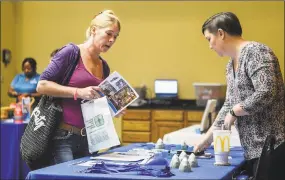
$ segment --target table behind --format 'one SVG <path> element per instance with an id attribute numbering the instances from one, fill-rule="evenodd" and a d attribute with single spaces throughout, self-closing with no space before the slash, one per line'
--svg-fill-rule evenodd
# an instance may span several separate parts
<path id="1" fill-rule="evenodd" d="M 29 173 L 26 179 L 98 179 L 102 180 L 103 179 L 161 179 L 156 177 L 136 175 L 136 173 L 132 172 L 116 174 L 103 174 L 81 173 L 77 172 L 81 170 L 88 168 L 83 166 L 73 165 L 81 161 L 85 161 L 91 159 L 88 157 L 82 158 L 63 163 L 48 167 L 33 171 Z M 244 163 L 243 151 L 240 147 L 231 148 L 230 157 L 231 155 L 232 159 L 230 159 L 231 166 L 214 166 L 214 158 L 208 159 L 198 159 L 199 168 L 192 168 L 192 172 L 187 173 L 181 172 L 177 169 L 170 169 L 176 175 L 166 179 L 231 179 L 232 174 Z M 131 144 L 127 146 L 120 147 L 107 152 L 125 152 L 131 149 L 136 148 L 146 148 L 146 143 L 137 143 L 135 144 Z M 209 152 L 213 154 L 213 148 L 209 148 L 206 152 Z"/>
<path id="2" fill-rule="evenodd" d="M 15 124 L 12 122 L 6 121 L 6 122 L 2 120 L 1 123 L 1 179 L 24 179 L 30 171 L 28 167 L 25 162 L 21 159 L 20 150 L 20 144 L 21 138 L 27 125 L 27 123 Z"/>

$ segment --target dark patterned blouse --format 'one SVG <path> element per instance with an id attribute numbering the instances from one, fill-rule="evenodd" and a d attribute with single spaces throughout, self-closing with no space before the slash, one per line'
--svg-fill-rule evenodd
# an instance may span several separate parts
<path id="1" fill-rule="evenodd" d="M 275 148 L 285 141 L 285 129 L 284 84 L 278 60 L 272 50 L 266 45 L 256 42 L 250 42 L 242 48 L 240 54 L 237 71 L 234 74 L 232 59 L 228 62 L 226 70 L 227 86 L 226 100 L 218 115 L 214 124 L 216 127 L 220 127 L 224 122 L 225 116 L 234 105 L 240 103 L 243 109 L 251 115 L 238 117 L 235 123 L 235 125 L 239 133 L 240 140 L 245 152 L 245 157 L 247 160 L 259 157 L 265 140 L 267 135 L 274 134 L 277 140 Z"/>

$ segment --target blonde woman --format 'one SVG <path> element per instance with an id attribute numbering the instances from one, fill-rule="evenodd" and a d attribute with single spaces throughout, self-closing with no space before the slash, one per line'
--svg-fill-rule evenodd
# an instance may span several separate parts
<path id="1" fill-rule="evenodd" d="M 99 90 L 98 85 L 109 75 L 110 71 L 108 64 L 100 55 L 100 53 L 108 51 L 115 43 L 121 28 L 119 18 L 110 10 L 105 10 L 97 15 L 92 19 L 91 23 L 86 32 L 86 36 L 87 40 L 83 43 L 78 45 L 72 44 L 68 44 L 58 51 L 52 58 L 51 62 L 41 76 L 37 87 L 37 91 L 44 94 L 62 98 L 61 104 L 63 109 L 63 115 L 62 119 L 59 119 L 60 124 L 53 138 L 52 157 L 53 164 L 56 164 L 68 161 L 89 155 L 87 139 L 80 104 L 81 100 L 88 100 L 96 98 L 97 94 L 95 90 Z M 68 66 L 70 57 L 75 57 L 80 52 L 80 58 L 67 86 L 60 85 L 60 83 Z"/>

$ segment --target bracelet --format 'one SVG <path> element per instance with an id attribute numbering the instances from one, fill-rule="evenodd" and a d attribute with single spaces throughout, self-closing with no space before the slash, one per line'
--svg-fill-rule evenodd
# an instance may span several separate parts
<path id="1" fill-rule="evenodd" d="M 76 87 L 74 94 L 74 100 L 77 100 L 77 94 L 78 96 L 77 92 L 77 88 Z"/>
<path id="2" fill-rule="evenodd" d="M 238 117 L 234 112 L 232 108 L 230 111 L 230 113 L 231 115 L 237 118 Z"/>

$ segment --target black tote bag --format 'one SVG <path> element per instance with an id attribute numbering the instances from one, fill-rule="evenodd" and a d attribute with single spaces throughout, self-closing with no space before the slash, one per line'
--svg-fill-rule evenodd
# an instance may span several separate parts
<path id="1" fill-rule="evenodd" d="M 59 124 L 60 120 L 62 117 L 62 109 L 59 103 L 60 98 L 55 98 L 51 96 L 43 95 L 40 100 L 40 101 L 33 111 L 29 122 L 25 130 L 21 140 L 20 149 L 21 154 L 22 158 L 27 164 L 30 168 L 32 170 L 38 169 L 49 165 L 50 160 L 51 156 L 51 146 L 52 148 L 51 139 L 55 131 Z M 65 74 L 65 77 L 60 84 L 67 85 L 80 58 L 80 54 L 79 51 L 75 60 L 71 61 Z"/>

